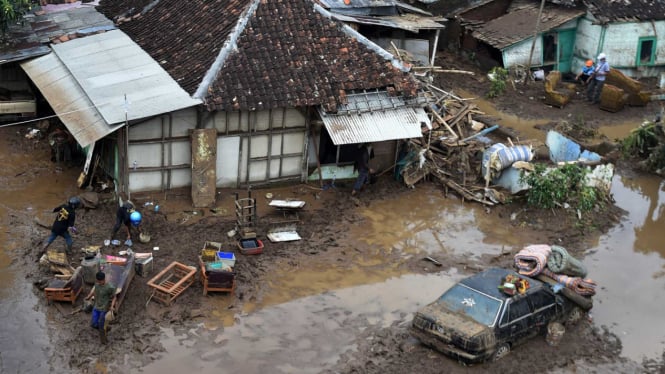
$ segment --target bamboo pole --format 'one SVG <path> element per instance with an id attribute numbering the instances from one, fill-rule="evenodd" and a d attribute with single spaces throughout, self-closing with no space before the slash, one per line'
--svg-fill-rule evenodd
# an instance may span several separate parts
<path id="1" fill-rule="evenodd" d="M 538 15 L 535 29 L 531 48 L 528 63 L 526 68 L 528 72 L 529 71 L 531 64 L 534 51 L 535 48 L 536 38 L 538 34 L 540 25 L 542 12 L 545 4 L 545 0 L 541 0 L 541 3 Z M 528 73 L 527 76 L 524 81 L 524 85 L 526 86 L 529 79 L 528 78 Z"/>

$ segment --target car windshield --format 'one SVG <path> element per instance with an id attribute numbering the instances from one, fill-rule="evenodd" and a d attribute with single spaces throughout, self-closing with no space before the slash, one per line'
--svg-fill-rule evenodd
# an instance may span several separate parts
<path id="1" fill-rule="evenodd" d="M 498 299 L 489 296 L 460 284 L 457 284 L 442 295 L 437 302 L 444 305 L 448 309 L 454 312 L 465 314 L 474 320 L 484 325 L 490 326 L 494 323 L 502 302 Z"/>

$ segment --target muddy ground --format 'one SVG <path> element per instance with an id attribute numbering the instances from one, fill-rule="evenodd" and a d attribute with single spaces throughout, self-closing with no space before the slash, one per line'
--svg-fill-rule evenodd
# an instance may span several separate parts
<path id="1" fill-rule="evenodd" d="M 268 207 L 265 193 L 270 192 L 278 199 L 294 199 L 307 201 L 306 209 L 301 212 L 298 232 L 305 240 L 286 243 L 269 243 L 264 234 L 259 237 L 266 242 L 266 250 L 259 256 L 239 256 L 236 266 L 237 288 L 234 297 L 214 294 L 202 298 L 202 286 L 197 282 L 169 308 L 148 300 L 152 290 L 146 285 L 148 278 L 135 277 L 110 333 L 110 343 L 104 348 L 99 347 L 97 335 L 87 326 L 89 315 L 82 312 L 71 314 L 80 305 L 82 297 L 74 307 L 61 303 L 49 307 L 44 300 L 38 305 L 53 322 L 50 326 L 51 342 L 69 348 L 57 350 L 54 368 L 86 373 L 98 371 L 97 358 L 111 370 L 114 363 L 105 361 L 108 357 L 128 355 L 130 361 L 144 364 L 157 359 L 164 353 L 160 341 L 160 325 L 182 330 L 211 316 L 210 298 L 225 300 L 230 310 L 241 311 L 244 303 L 258 303 L 271 289 L 265 281 L 266 275 L 277 266 L 296 269 L 314 261 L 344 266 L 343 256 L 349 252 L 363 253 L 370 250 L 363 242 L 347 235 L 348 227 L 364 223 L 357 208 L 405 193 L 406 188 L 386 175 L 356 199 L 350 197 L 351 183 L 336 182 L 336 188 L 323 190 L 316 184 L 277 187 L 253 192 L 257 199 L 260 218 L 257 232 L 264 233 L 283 217 Z M 621 342 L 612 332 L 594 327 L 587 319 L 566 332 L 565 343 L 556 348 L 548 346 L 543 339 L 535 339 L 500 362 L 467 368 L 421 345 L 408 334 L 406 320 L 386 329 L 368 328 L 358 335 L 357 342 L 358 351 L 345 356 L 326 373 L 458 373 L 523 372 L 559 368 L 565 372 L 611 371 L 618 372 L 663 372 L 662 362 L 634 363 L 620 358 Z M 154 246 L 154 270 L 150 277 L 173 261 L 196 265 L 199 252 L 206 240 L 222 242 L 226 248 L 236 247 L 236 241 L 226 235 L 234 226 L 233 193 L 238 191 L 219 190 L 216 210 L 192 208 L 188 191 L 174 191 L 167 194 L 131 196 L 139 207 L 148 202 L 160 205 L 160 211 L 155 213 L 151 206 L 142 209 L 152 240 L 149 244 L 137 243 L 133 249 L 138 252 L 149 252 Z M 489 208 L 486 212 L 530 237 L 538 238 L 544 243 L 558 243 L 578 257 L 583 259 L 586 239 L 593 233 L 603 232 L 616 223 L 622 213 L 611 205 L 601 214 L 594 214 L 581 226 L 572 213 L 539 210 L 526 207 L 522 199 L 515 199 L 512 204 Z M 582 115 L 589 126 L 625 122 L 657 108 L 628 108 L 618 113 L 608 113 L 577 99 L 563 109 L 548 107 L 538 101 L 542 86 L 531 85 L 517 92 L 492 100 L 498 109 L 532 118 L 570 119 Z M 52 216 L 44 213 L 36 217 L 27 213 L 12 217 L 13 229 L 26 238 L 24 256 L 17 256 L 13 266 L 26 270 L 26 281 L 35 283 L 35 292 L 43 299 L 39 286 L 50 275 L 37 265 L 38 249 L 47 235 Z M 392 250 L 385 260 L 413 273 L 434 273 L 454 267 L 469 273 L 488 266 L 512 266 L 513 252 L 474 261 L 464 257 L 435 257 L 444 264 L 441 268 L 413 256 L 407 261 Z M 100 195 L 101 203 L 97 208 L 81 210 L 77 220 L 79 234 L 75 236 L 75 248 L 102 244 L 109 236 L 116 212 L 108 196 Z M 440 77 L 440 87 L 451 90 L 461 87 L 480 96 L 485 94 L 489 83 L 479 71 L 475 76 L 452 74 Z M 11 147 L 14 152 L 32 151 L 47 166 L 48 146 L 44 140 L 28 140 L 23 136 L 26 128 L 2 133 L 12 138 Z M 445 68 L 474 69 L 459 56 L 444 55 L 437 64 Z M 62 239 L 58 237 L 53 247 L 65 247 Z M 17 177 L 30 179 L 31 171 Z M 239 191 L 240 197 L 246 197 L 247 191 Z M 452 192 L 449 198 L 460 200 Z"/>

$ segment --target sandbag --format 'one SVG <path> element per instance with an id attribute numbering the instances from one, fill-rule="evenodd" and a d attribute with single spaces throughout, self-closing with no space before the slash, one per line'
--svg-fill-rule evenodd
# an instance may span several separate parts
<path id="1" fill-rule="evenodd" d="M 556 245 L 552 245 L 550 254 L 547 261 L 547 267 L 556 274 L 562 274 L 570 276 L 584 278 L 587 274 L 587 269 L 582 263 L 582 262 L 570 255 L 565 248 Z"/>

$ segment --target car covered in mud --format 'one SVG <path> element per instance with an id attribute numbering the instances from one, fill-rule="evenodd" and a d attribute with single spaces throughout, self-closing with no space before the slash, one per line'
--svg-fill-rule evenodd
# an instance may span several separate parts
<path id="1" fill-rule="evenodd" d="M 486 361 L 495 361 L 507 355 L 513 347 L 545 331 L 550 322 L 566 322 L 578 319 L 582 312 L 577 306 L 566 298 L 554 292 L 549 284 L 518 274 L 511 270 L 499 268 L 491 268 L 460 281 L 449 289 L 438 299 L 419 310 L 414 316 L 410 330 L 422 343 L 456 359 L 461 363 L 468 364 Z M 506 279 L 512 279 L 526 285 L 520 292 L 502 289 Z"/>

